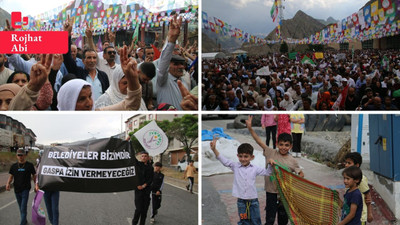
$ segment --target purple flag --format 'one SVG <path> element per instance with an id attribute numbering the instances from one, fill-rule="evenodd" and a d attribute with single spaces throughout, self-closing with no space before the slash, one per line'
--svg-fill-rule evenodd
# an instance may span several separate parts
<path id="1" fill-rule="evenodd" d="M 101 36 L 99 36 L 98 41 L 96 45 L 98 49 L 98 51 L 103 51 L 102 46 Z"/>
<path id="2" fill-rule="evenodd" d="M 82 36 L 79 36 L 75 41 L 75 45 L 80 48 L 84 47 L 83 46 L 82 39 L 83 41 Z"/>

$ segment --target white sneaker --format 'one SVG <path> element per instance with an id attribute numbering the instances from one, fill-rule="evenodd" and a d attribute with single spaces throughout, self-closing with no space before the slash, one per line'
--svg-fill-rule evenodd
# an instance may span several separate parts
<path id="1" fill-rule="evenodd" d="M 152 225 L 155 221 L 155 219 L 154 218 L 150 218 L 150 222 Z"/>

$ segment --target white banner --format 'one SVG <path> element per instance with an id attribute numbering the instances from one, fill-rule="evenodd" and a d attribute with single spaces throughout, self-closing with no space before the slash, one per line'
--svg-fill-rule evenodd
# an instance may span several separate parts
<path id="1" fill-rule="evenodd" d="M 135 133 L 134 134 L 134 135 L 139 141 L 145 150 L 149 152 L 149 155 L 154 156 L 158 155 L 165 151 L 168 147 L 168 139 L 164 132 L 159 128 L 154 120 L 148 124 Z"/>

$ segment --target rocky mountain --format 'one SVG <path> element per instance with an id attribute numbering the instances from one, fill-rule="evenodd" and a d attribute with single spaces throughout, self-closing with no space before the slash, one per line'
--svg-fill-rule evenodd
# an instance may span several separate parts
<path id="1" fill-rule="evenodd" d="M 1 8 L 0 9 L 0 27 L 5 27 L 6 25 L 6 20 L 7 18 L 10 22 L 11 18 L 11 14 Z"/>
<path id="2" fill-rule="evenodd" d="M 326 20 L 320 19 L 318 19 L 319 22 L 325 25 L 334 24 L 332 23 L 336 23 L 340 20 L 336 20 L 332 17 L 328 17 Z"/>
<path id="3" fill-rule="evenodd" d="M 281 32 L 281 36 L 285 38 L 301 39 L 305 37 L 308 37 L 313 34 L 322 30 L 326 25 L 317 20 L 303 12 L 304 11 L 299 10 L 292 19 L 284 20 L 282 21 Z M 276 40 L 277 38 L 276 34 L 275 29 L 269 33 L 269 35 L 265 38 L 268 40 Z"/>

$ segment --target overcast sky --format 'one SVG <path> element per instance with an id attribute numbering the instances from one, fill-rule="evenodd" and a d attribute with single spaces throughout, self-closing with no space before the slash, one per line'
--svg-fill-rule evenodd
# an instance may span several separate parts
<path id="1" fill-rule="evenodd" d="M 202 0 L 202 10 L 208 13 L 208 16 L 216 17 L 233 26 L 249 33 L 263 37 L 270 33 L 276 26 L 272 21 L 270 15 L 270 11 L 274 0 Z M 284 12 L 284 19 L 291 19 L 299 9 L 307 14 L 317 19 L 322 19 L 326 20 L 330 16 L 337 20 L 340 20 L 356 12 L 369 1 L 367 0 L 289 0 L 283 1 L 282 2 L 285 7 Z"/>
<path id="2" fill-rule="evenodd" d="M 31 129 L 37 136 L 37 143 L 46 145 L 55 142 L 70 142 L 87 139 L 92 137 L 101 138 L 108 137 L 120 133 L 121 127 L 121 114 L 122 116 L 122 129 L 125 130 L 125 121 L 132 116 L 136 114 L 132 113 L 117 113 L 113 112 L 79 113 L 63 113 L 63 112 L 40 114 L 32 112 L 26 113 L 19 113 L 5 112 L 7 113 L 2 113 L 15 119 L 23 123 L 26 127 Z"/>
<path id="3" fill-rule="evenodd" d="M 52 10 L 66 3 L 68 3 L 72 0 L 0 0 L 0 7 L 10 13 L 14 11 L 19 11 L 21 12 L 23 16 L 29 15 L 34 16 L 44 12 Z"/>

